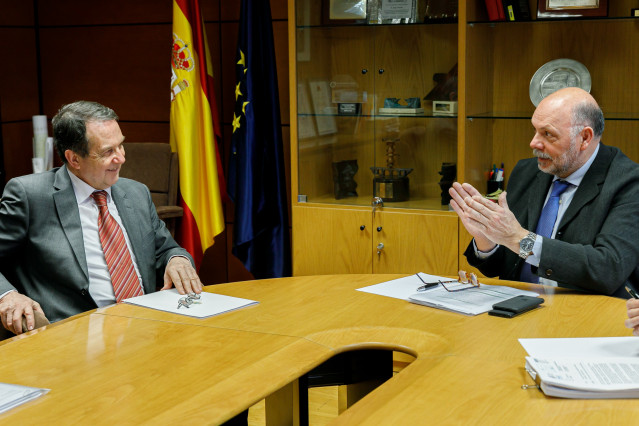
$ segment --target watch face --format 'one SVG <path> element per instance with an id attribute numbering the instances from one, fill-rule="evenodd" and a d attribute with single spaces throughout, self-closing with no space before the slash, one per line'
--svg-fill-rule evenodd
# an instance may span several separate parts
<path id="1" fill-rule="evenodd" d="M 522 251 L 528 252 L 532 251 L 534 244 L 534 240 L 527 237 L 523 239 L 522 239 L 520 243 L 520 247 Z"/>

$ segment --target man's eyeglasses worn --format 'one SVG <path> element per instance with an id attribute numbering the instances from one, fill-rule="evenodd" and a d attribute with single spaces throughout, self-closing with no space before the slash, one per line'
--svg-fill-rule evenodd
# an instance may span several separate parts
<path id="1" fill-rule="evenodd" d="M 461 270 L 458 272 L 459 278 L 456 280 L 449 280 L 445 281 L 439 280 L 435 282 L 428 283 L 423 280 L 419 274 L 416 274 L 419 279 L 425 284 L 417 289 L 418 293 L 441 284 L 444 289 L 449 292 L 457 292 L 466 290 L 478 287 L 480 287 L 476 274 L 472 273 L 468 274 L 465 271 Z M 465 286 L 457 288 L 453 287 L 454 284 L 459 284 Z M 446 284 L 450 284 L 447 288 Z"/>

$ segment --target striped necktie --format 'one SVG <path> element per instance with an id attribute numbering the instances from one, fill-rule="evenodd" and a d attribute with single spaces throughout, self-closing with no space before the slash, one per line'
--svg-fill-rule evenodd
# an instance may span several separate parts
<path id="1" fill-rule="evenodd" d="M 99 235 L 115 294 L 118 303 L 125 299 L 143 294 L 142 288 L 134 268 L 131 256 L 125 240 L 123 232 L 116 220 L 110 215 L 107 204 L 106 191 L 96 191 L 91 195 L 99 209 L 98 222 Z"/>

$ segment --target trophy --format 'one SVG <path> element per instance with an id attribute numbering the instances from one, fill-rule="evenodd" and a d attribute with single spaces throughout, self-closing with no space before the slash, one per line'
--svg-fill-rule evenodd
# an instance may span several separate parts
<path id="1" fill-rule="evenodd" d="M 405 201 L 409 199 L 409 178 L 406 176 L 414 169 L 410 168 L 395 168 L 395 161 L 398 156 L 395 151 L 395 145 L 400 139 L 390 137 L 382 139 L 386 144 L 386 167 L 370 167 L 374 175 L 373 184 L 373 197 L 379 197 L 385 202 L 394 202 Z"/>

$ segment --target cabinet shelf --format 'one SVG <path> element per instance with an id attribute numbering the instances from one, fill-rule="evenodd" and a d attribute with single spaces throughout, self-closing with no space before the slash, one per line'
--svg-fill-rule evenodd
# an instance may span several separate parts
<path id="1" fill-rule="evenodd" d="M 425 199 L 417 199 L 401 202 L 385 202 L 383 210 L 402 209 L 425 210 L 455 213 L 450 210 L 448 205 L 441 205 L 441 198 L 429 198 Z M 349 207 L 366 207 L 371 208 L 372 196 L 363 196 L 344 198 L 338 200 L 329 195 L 320 195 L 310 199 L 305 203 L 301 203 L 311 206 L 316 206 L 327 205 Z"/>
<path id="2" fill-rule="evenodd" d="M 415 114 L 371 114 L 351 115 L 329 114 L 318 114 L 300 113 L 297 115 L 299 118 L 304 117 L 332 117 L 342 119 L 355 119 L 360 118 L 373 120 L 379 118 L 392 118 L 390 117 L 405 118 L 440 119 L 456 119 L 458 115 L 435 115 L 431 113 Z"/>
<path id="3" fill-rule="evenodd" d="M 535 19 L 528 21 L 490 21 L 480 20 L 467 22 L 468 26 L 480 25 L 484 26 L 509 25 L 534 25 L 540 23 L 555 23 L 558 25 L 562 25 L 566 23 L 577 22 L 589 22 L 587 23 L 617 21 L 615 22 L 632 21 L 636 21 L 638 18 L 626 16 L 617 16 L 613 17 L 576 17 L 568 18 L 548 19 L 550 18 L 542 19 Z"/>
<path id="4" fill-rule="evenodd" d="M 457 20 L 443 20 L 439 21 L 432 21 L 409 23 L 393 24 L 387 23 L 381 24 L 377 24 L 362 22 L 339 24 L 341 23 L 321 24 L 296 25 L 296 29 L 311 29 L 315 28 L 324 29 L 338 29 L 342 28 L 365 27 L 388 27 L 425 26 L 448 25 L 457 26 Z"/>
<path id="5" fill-rule="evenodd" d="M 508 120 L 530 120 L 532 116 L 532 112 L 491 112 L 493 113 L 473 114 L 469 114 L 466 118 L 470 120 L 477 119 L 482 119 L 493 120 L 497 119 Z M 622 113 L 606 112 L 605 110 L 604 114 L 606 122 L 611 121 L 635 121 L 639 122 L 639 116 L 628 113 Z"/>

